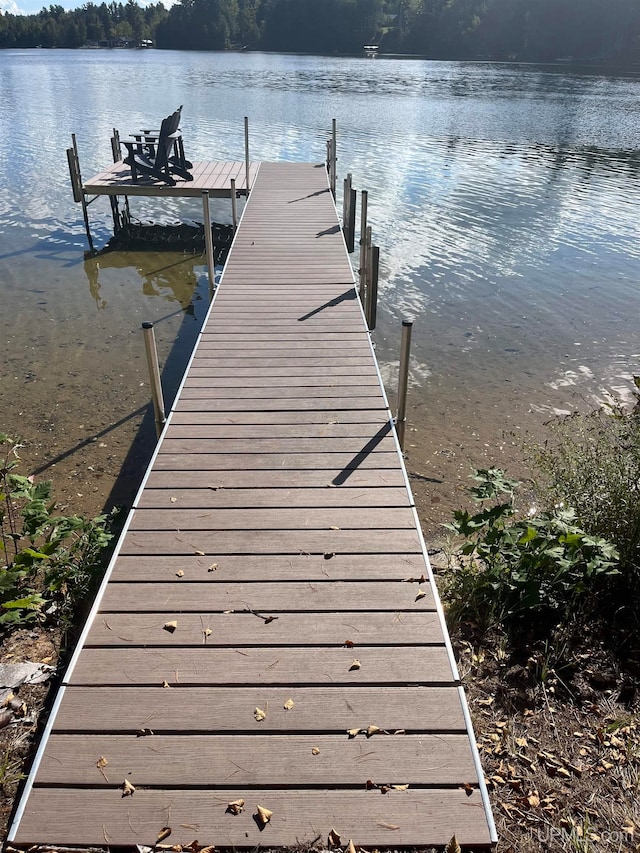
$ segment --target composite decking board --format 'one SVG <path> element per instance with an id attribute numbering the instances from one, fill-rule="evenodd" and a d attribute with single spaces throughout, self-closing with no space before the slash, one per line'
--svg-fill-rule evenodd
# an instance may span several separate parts
<path id="1" fill-rule="evenodd" d="M 401 581 L 417 583 L 426 571 L 425 555 L 420 554 L 387 554 L 377 555 L 335 554 L 328 560 L 323 554 L 273 555 L 217 555 L 210 557 L 191 554 L 175 556 L 157 555 L 147 557 L 119 556 L 114 565 L 111 578 L 112 582 L 135 582 L 176 583 L 177 572 L 184 572 L 182 580 L 215 583 L 219 582 L 302 581 L 309 584 L 315 581 Z M 427 584 L 420 585 L 427 590 Z"/>
<path id="2" fill-rule="evenodd" d="M 153 845 L 163 825 L 173 826 L 170 843 L 202 842 L 248 849 L 260 845 L 287 847 L 327 836 L 332 827 L 357 843 L 376 847 L 444 844 L 455 834 L 462 843 L 488 846 L 491 840 L 461 694 L 397 445 L 323 166 L 262 164 L 190 367 L 117 554 L 82 649 L 63 680 L 65 688 L 15 838 L 25 843 Z M 142 188 L 141 195 L 199 195 L 205 182 L 213 195 L 227 195 L 233 170 L 242 188 L 245 163 L 195 164 L 192 186 Z M 364 790 L 367 779 L 412 787 L 385 794 Z M 257 802 L 275 811 L 262 834 L 252 816 Z M 225 812 L 227 801 L 247 798 L 247 811 L 235 817 Z M 111 168 L 100 192 L 128 194 L 115 185 Z M 123 798 L 120 788 L 125 777 L 138 787 L 134 797 Z M 364 731 L 373 724 L 386 732 L 369 738 Z M 258 706 L 268 713 L 261 723 L 253 714 Z"/>
<path id="3" fill-rule="evenodd" d="M 55 719 L 54 732 L 121 732 L 129 734 L 147 728 L 155 733 L 177 731 L 244 732 L 318 732 L 343 734 L 353 728 L 369 728 L 375 708 L 375 723 L 381 730 L 415 732 L 465 732 L 465 727 L 458 690 L 454 687 L 405 687 L 402 691 L 386 687 L 313 687 L 280 688 L 276 687 L 224 688 L 200 687 L 164 690 L 158 702 L 160 688 L 100 687 L 89 688 L 68 686 L 63 706 Z M 184 715 L 186 699 L 200 709 L 200 715 Z M 253 712 L 256 706 L 267 710 L 267 716 L 258 726 Z M 293 699 L 294 707 L 286 712 L 283 704 Z"/>
<path id="4" fill-rule="evenodd" d="M 199 551 L 209 555 L 224 554 L 273 554 L 294 555 L 301 553 L 409 554 L 420 552 L 422 543 L 416 529 L 371 530 L 330 530 L 256 530 L 239 532 L 229 531 L 130 531 L 122 542 L 121 551 L 122 555 L 189 555 Z"/>
<path id="5" fill-rule="evenodd" d="M 394 613 L 427 611 L 435 607 L 429 583 L 341 581 L 305 581 L 271 582 L 266 580 L 249 583 L 214 581 L 191 581 L 186 571 L 184 576 L 165 583 L 123 582 L 110 584 L 101 603 L 100 612 L 159 613 L 166 611 L 198 614 L 231 612 L 246 613 L 253 610 L 263 613 L 307 612 L 311 623 L 325 617 L 316 615 L 330 612 L 351 612 L 386 611 Z M 337 637 L 335 643 L 343 643 L 345 638 Z M 304 635 L 296 637 L 300 643 L 304 643 Z"/>
<path id="6" fill-rule="evenodd" d="M 294 454 L 311 453 L 315 454 L 330 453 L 350 453 L 354 455 L 362 453 L 369 453 L 374 451 L 392 453 L 395 448 L 395 439 L 387 434 L 350 437 L 346 438 L 334 437 L 307 438 L 290 436 L 282 439 L 276 438 L 203 438 L 192 437 L 172 438 L 169 431 L 162 446 L 161 453 L 176 454 L 221 453 L 228 454 Z"/>
<path id="7" fill-rule="evenodd" d="M 319 647 L 307 648 L 275 647 L 259 648 L 157 647 L 85 648 L 66 683 L 88 686 L 128 685 L 153 686 L 165 689 L 179 689 L 193 685 L 207 686 L 256 685 L 299 686 L 316 684 L 337 686 L 410 685 L 450 685 L 455 683 L 446 651 L 444 645 L 421 647 L 360 647 L 356 649 Z M 360 661 L 360 669 L 353 669 L 354 658 Z M 198 713 L 198 708 L 192 708 L 190 713 Z M 160 693 L 157 701 L 163 701 Z"/>
<path id="8" fill-rule="evenodd" d="M 201 453 L 188 452 L 182 453 L 161 452 L 157 455 L 154 467 L 157 471 L 166 470 L 199 471 L 232 470 L 267 470 L 271 469 L 308 470 L 320 469 L 346 471 L 360 469 L 394 468 L 397 456 L 394 452 L 375 449 L 369 451 L 355 450 L 351 452 L 334 453 L 329 450 L 325 452 L 309 452 L 293 453 L 285 451 L 278 453 Z M 203 405 L 212 401 L 202 400 Z"/>
<path id="9" fill-rule="evenodd" d="M 408 508 L 343 507 L 329 508 L 308 507 L 286 508 L 279 507 L 230 509 L 226 508 L 200 508 L 192 509 L 169 505 L 165 508 L 155 509 L 138 508 L 129 527 L 129 531 L 148 530 L 154 531 L 171 530 L 187 531 L 276 530 L 313 530 L 340 529 L 344 530 L 377 529 L 411 529 L 415 527 L 415 519 L 412 510 Z"/>
<path id="10" fill-rule="evenodd" d="M 182 412 L 174 411 L 171 420 L 171 424 L 195 424 L 206 425 L 210 424 L 281 425 L 286 426 L 308 424 L 322 425 L 343 424 L 378 424 L 389 423 L 389 410 L 377 408 L 366 410 L 342 410 L 338 412 L 313 411 L 259 412 L 245 411 L 207 412 Z"/>
<path id="11" fill-rule="evenodd" d="M 430 735 L 396 735 L 349 738 L 346 733 L 339 735 L 260 734 L 256 723 L 256 735 L 211 735 L 193 734 L 189 736 L 155 734 L 151 736 L 84 734 L 54 734 L 40 769 L 40 784 L 68 785 L 72 784 L 97 785 L 105 781 L 101 769 L 96 767 L 97 758 L 102 755 L 109 761 L 104 770 L 110 779 L 122 781 L 126 778 L 139 786 L 278 786 L 292 788 L 324 784 L 329 777 L 335 785 L 364 786 L 370 778 L 383 784 L 464 785 L 474 771 L 466 733 Z M 311 755 L 314 746 L 319 748 L 319 755 Z"/>
<path id="12" fill-rule="evenodd" d="M 167 430 L 163 445 L 168 441 L 191 440 L 206 440 L 214 443 L 220 440 L 239 442 L 250 440 L 262 441 L 270 439 L 303 440 L 307 441 L 325 439 L 333 441 L 338 440 L 360 440 L 363 444 L 381 429 L 380 423 L 274 424 L 252 424 L 234 423 L 205 425 L 178 423 L 173 419 Z"/>
<path id="13" fill-rule="evenodd" d="M 434 611 L 414 612 L 325 612 L 319 619 L 316 614 L 302 613 L 268 614 L 275 617 L 270 623 L 252 613 L 177 613 L 168 609 L 164 614 L 134 613 L 102 613 L 94 622 L 85 646 L 196 646 L 205 645 L 209 648 L 229 646 L 310 646 L 343 645 L 347 642 L 359 645 L 415 645 L 442 644 L 442 635 L 437 615 Z M 172 633 L 163 628 L 169 621 L 177 621 L 179 627 Z"/>
<path id="14" fill-rule="evenodd" d="M 146 487 L 137 503 L 138 509 L 160 509 L 171 508 L 190 509 L 221 508 L 231 509 L 284 508 L 303 507 L 310 508 L 405 507 L 412 505 L 407 490 L 402 488 L 347 488 L 333 489 L 325 487 L 312 488 L 224 489 L 171 488 L 157 489 Z"/>
<path id="15" fill-rule="evenodd" d="M 446 845 L 454 833 L 460 844 L 489 847 L 490 839 L 480 794 L 462 789 L 414 789 L 382 795 L 375 790 L 332 789 L 329 782 L 326 789 L 287 790 L 232 788 L 197 790 L 136 790 L 135 796 L 123 798 L 117 787 L 123 780 L 116 780 L 103 789 L 43 788 L 34 790 L 17 841 L 23 844 L 48 843 L 53 836 L 62 844 L 77 844 L 79 827 L 84 831 L 84 843 L 104 847 L 106 837 L 110 846 L 155 845 L 161 827 L 171 823 L 172 834 L 166 843 L 189 845 L 197 835 L 200 843 L 240 849 L 291 847 L 293 840 L 297 847 L 320 839 L 326 844 L 331 829 L 367 848 L 381 846 L 424 847 L 427 838 L 430 845 Z M 271 810 L 273 815 L 265 830 L 261 832 L 253 818 L 258 804 Z M 246 810 L 237 817 L 226 812 L 227 803 L 245 798 Z"/>

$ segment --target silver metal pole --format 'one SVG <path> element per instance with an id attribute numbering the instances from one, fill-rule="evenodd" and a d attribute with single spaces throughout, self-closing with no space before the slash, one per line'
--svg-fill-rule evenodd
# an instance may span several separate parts
<path id="1" fill-rule="evenodd" d="M 246 195 L 248 199 L 250 189 L 250 171 L 249 148 L 249 130 L 248 117 L 244 117 L 245 151 L 245 159 L 246 181 Z"/>
<path id="2" fill-rule="evenodd" d="M 215 271 L 214 248 L 212 233 L 209 205 L 209 192 L 205 189 L 202 193 L 204 222 L 205 243 L 209 283 L 209 289 L 210 297 L 212 299 L 215 287 Z"/>
<path id="3" fill-rule="evenodd" d="M 331 151 L 331 170 L 330 174 L 331 182 L 331 188 L 332 194 L 335 200 L 336 194 L 337 170 L 337 124 L 336 119 L 332 119 L 332 126 Z"/>
<path id="4" fill-rule="evenodd" d="M 370 246 L 369 282 L 369 311 L 367 317 L 369 330 L 372 331 L 376 328 L 377 316 L 378 283 L 379 277 L 379 247 L 375 246 Z"/>
<path id="5" fill-rule="evenodd" d="M 233 177 L 230 182 L 231 188 L 231 198 L 232 220 L 234 234 L 237 229 L 237 205 L 236 186 L 236 182 Z"/>
<path id="6" fill-rule="evenodd" d="M 371 256 L 372 230 L 371 226 L 367 226 L 365 238 L 365 251 L 364 256 L 365 262 L 364 285 L 364 302 L 365 316 L 368 322 L 370 307 L 370 268 Z"/>
<path id="7" fill-rule="evenodd" d="M 412 326 L 413 322 L 404 320 L 402 323 L 402 332 L 399 373 L 398 390 L 398 406 L 396 420 L 396 430 L 400 447 L 403 451 L 404 447 L 404 443 L 406 419 L 406 402 L 407 394 L 410 350 Z"/>
<path id="8" fill-rule="evenodd" d="M 364 298 L 366 266 L 366 238 L 367 220 L 368 192 L 364 189 L 361 193 L 361 215 L 360 222 L 361 226 L 360 245 L 360 261 L 359 278 L 360 294 L 361 302 Z"/>
<path id="9" fill-rule="evenodd" d="M 159 438 L 162 432 L 166 419 L 157 353 L 153 323 L 147 322 L 142 323 L 148 368 L 149 372 L 157 436 Z"/>
<path id="10" fill-rule="evenodd" d="M 72 135 L 72 142 L 73 152 L 79 185 L 80 196 L 80 200 L 82 207 L 86 233 L 91 254 L 94 254 L 95 252 L 92 236 L 90 230 L 86 198 L 82 184 L 82 183 L 76 137 L 75 132 Z M 76 192 L 74 189 L 74 200 L 76 196 Z"/>
<path id="11" fill-rule="evenodd" d="M 343 182 L 343 196 L 342 213 L 343 233 L 346 235 L 348 216 L 348 205 L 350 194 L 352 176 L 349 172 Z"/>

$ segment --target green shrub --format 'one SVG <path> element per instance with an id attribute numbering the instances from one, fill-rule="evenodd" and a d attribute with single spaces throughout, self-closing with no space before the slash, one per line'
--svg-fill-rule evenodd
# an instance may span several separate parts
<path id="1" fill-rule="evenodd" d="M 582 525 L 589 533 L 604 537 L 615 544 L 620 554 L 620 569 L 625 598 L 640 602 L 640 402 L 630 411 L 619 405 L 611 405 L 588 414 L 574 414 L 550 423 L 551 437 L 533 456 L 534 465 L 545 475 L 546 482 L 541 488 L 542 499 L 552 503 L 566 501 L 574 507 Z M 640 378 L 634 377 L 636 386 L 640 388 Z"/>
<path id="2" fill-rule="evenodd" d="M 493 468 L 477 471 L 474 478 L 478 484 L 469 490 L 481 509 L 472 514 L 463 510 L 455 511 L 453 522 L 444 526 L 463 538 L 458 566 L 448 573 L 444 594 L 450 617 L 455 621 L 474 621 L 482 630 L 501 623 L 506 628 L 535 624 L 541 636 L 549 626 L 566 619 L 602 588 L 604 580 L 617 573 L 618 554 L 614 545 L 599 537 L 589 535 L 579 526 L 574 509 L 562 506 L 524 518 L 515 518 L 514 492 L 519 484 L 507 478 L 502 470 Z"/>
<path id="3" fill-rule="evenodd" d="M 59 619 L 70 619 L 76 606 L 85 599 L 95 578 L 101 569 L 100 554 L 112 537 L 106 530 L 106 515 L 90 519 L 76 515 L 69 516 L 55 515 L 55 504 L 51 499 L 51 484 L 47 482 L 34 483 L 33 479 L 16 473 L 18 446 L 6 435 L 0 432 L 0 445 L 4 450 L 0 464 L 0 626 L 26 624 L 54 608 Z"/>

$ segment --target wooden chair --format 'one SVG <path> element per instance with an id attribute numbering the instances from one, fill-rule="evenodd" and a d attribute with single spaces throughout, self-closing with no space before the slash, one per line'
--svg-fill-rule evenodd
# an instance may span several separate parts
<path id="1" fill-rule="evenodd" d="M 176 184 L 173 174 L 187 181 L 194 180 L 188 170 L 193 166 L 185 157 L 181 131 L 179 127 L 182 107 L 179 107 L 174 113 L 163 120 L 159 131 L 145 130 L 132 134 L 132 140 L 122 140 L 128 152 L 123 161 L 130 166 L 133 183 L 138 183 L 139 174 L 159 180 L 172 186 Z"/>

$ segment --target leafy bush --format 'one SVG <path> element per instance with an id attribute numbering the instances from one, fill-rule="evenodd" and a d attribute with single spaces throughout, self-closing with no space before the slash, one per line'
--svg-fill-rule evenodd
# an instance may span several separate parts
<path id="1" fill-rule="evenodd" d="M 540 629 L 549 622 L 556 623 L 565 619 L 602 587 L 603 580 L 617 573 L 618 554 L 615 546 L 600 537 L 588 535 L 578 524 L 575 510 L 562 506 L 521 519 L 515 517 L 514 493 L 519 483 L 508 479 L 500 469 L 478 470 L 474 478 L 478 484 L 469 490 L 481 509 L 474 514 L 461 510 L 454 512 L 454 522 L 444 526 L 465 539 L 460 550 L 462 557 L 457 568 L 448 573 L 445 595 L 450 616 L 456 621 L 473 620 L 482 630 L 499 623 L 508 628 L 535 619 Z"/>
<path id="2" fill-rule="evenodd" d="M 100 554 L 112 537 L 106 530 L 106 515 L 90 519 L 76 515 L 69 516 L 55 515 L 55 503 L 51 501 L 51 483 L 45 482 L 35 483 L 32 478 L 19 475 L 15 470 L 18 461 L 17 446 L 7 435 L 0 433 L 0 444 L 4 449 L 0 467 L 0 560 L 0 627 L 31 622 L 53 608 L 58 610 L 59 618 L 70 618 L 75 607 L 85 599 L 100 568 Z"/>
<path id="3" fill-rule="evenodd" d="M 640 396 L 636 392 L 637 403 L 634 409 L 628 410 L 619 405 L 610 405 L 589 414 L 574 414 L 550 423 L 551 437 L 541 449 L 534 453 L 534 463 L 546 476 L 547 482 L 542 490 L 549 502 L 568 501 L 574 507 L 582 525 L 590 533 L 607 538 L 616 545 L 620 555 L 620 569 L 626 597 L 640 601 Z M 634 377 L 636 387 L 640 388 L 640 377 Z"/>

